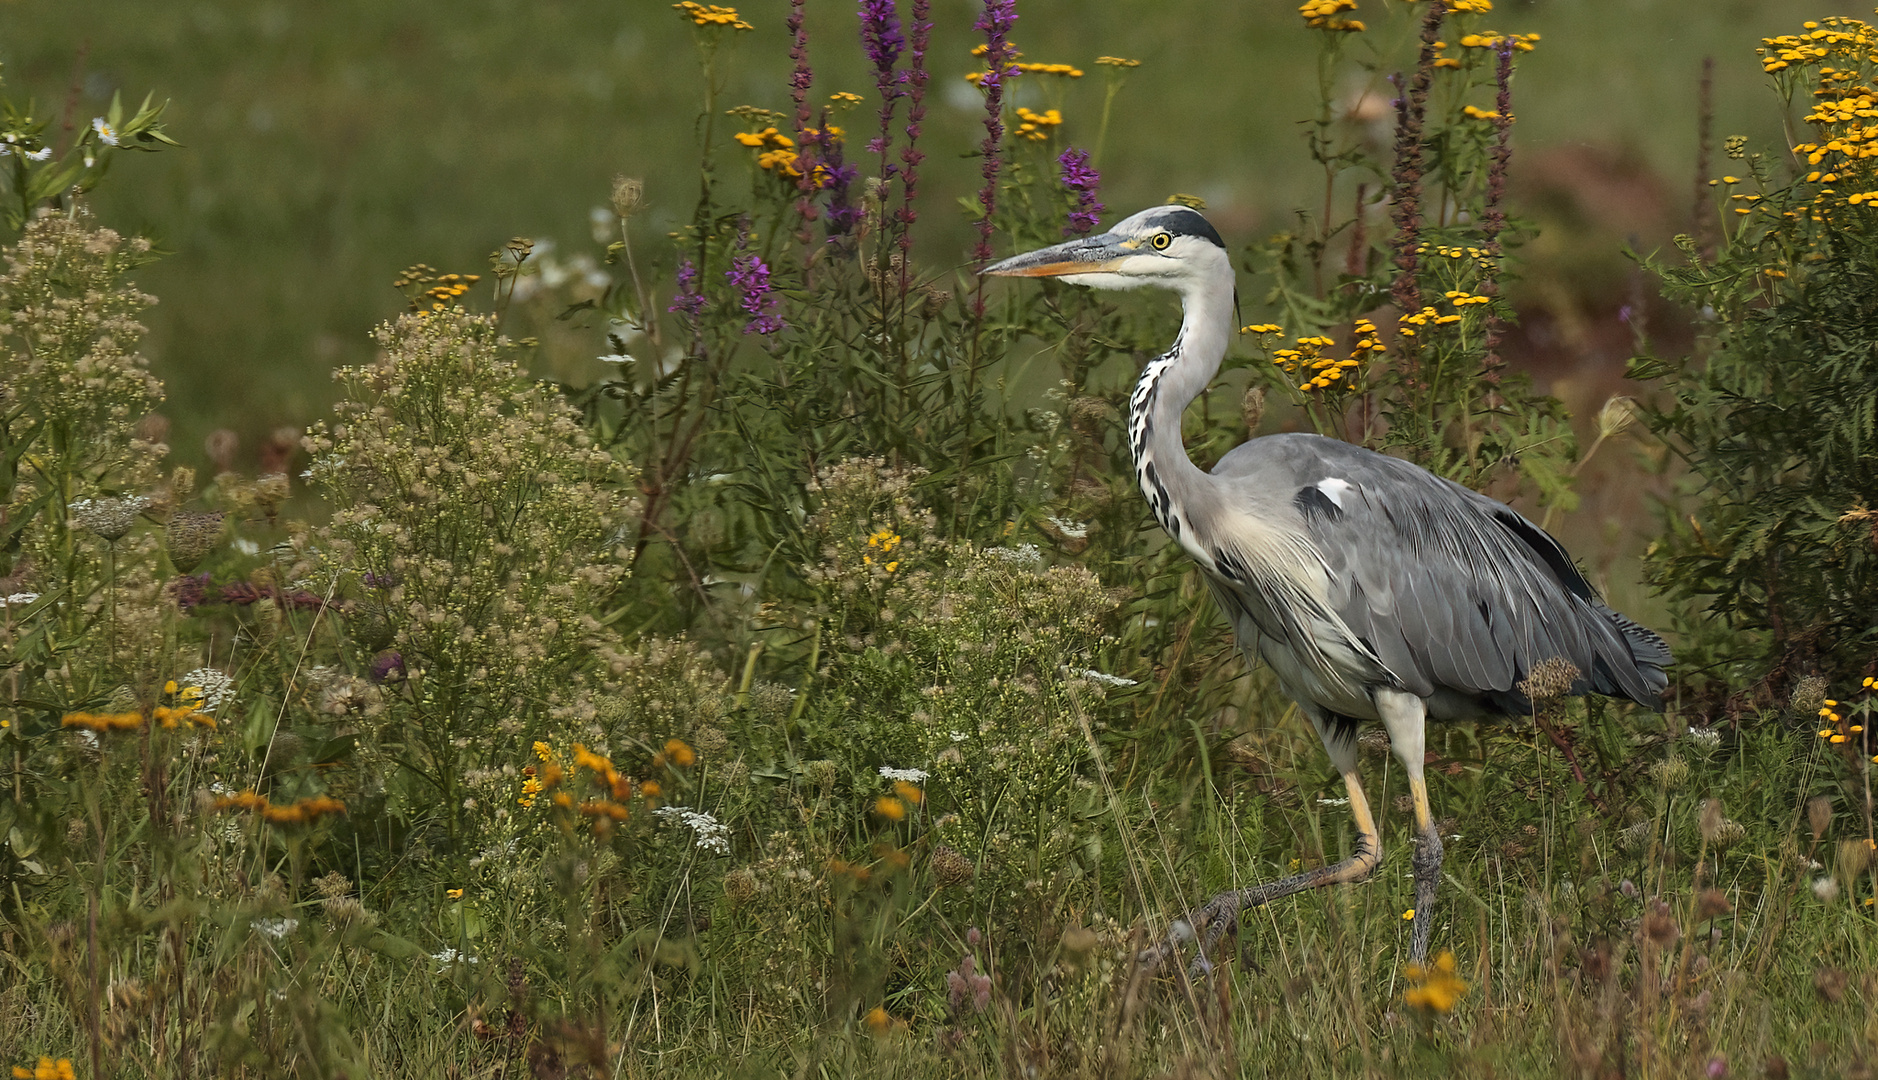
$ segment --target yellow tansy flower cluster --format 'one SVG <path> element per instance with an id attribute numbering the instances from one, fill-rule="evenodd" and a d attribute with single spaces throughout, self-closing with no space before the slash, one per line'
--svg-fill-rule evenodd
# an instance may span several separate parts
<path id="1" fill-rule="evenodd" d="M 1485 14 L 1492 10 L 1492 0 L 1448 0 L 1447 8 L 1450 13 L 1459 14 Z"/>
<path id="2" fill-rule="evenodd" d="M 1309 336 L 1296 339 L 1296 347 L 1272 350 L 1271 361 L 1293 376 L 1306 376 L 1297 388 L 1305 392 L 1326 390 L 1338 384 L 1349 385 L 1346 375 L 1354 375 L 1363 362 L 1374 354 L 1386 350 L 1379 340 L 1376 326 L 1369 319 L 1358 319 L 1353 327 L 1355 337 L 1350 357 L 1343 359 L 1324 356 L 1321 350 L 1334 344 L 1333 338 L 1321 336 Z M 1245 328 L 1245 332 L 1265 334 L 1280 332 L 1280 328 L 1272 324 L 1258 324 Z"/>
<path id="3" fill-rule="evenodd" d="M 1528 52 L 1533 51 L 1541 37 L 1539 33 L 1523 34 L 1502 34 L 1489 32 L 1477 34 L 1467 34 L 1459 39 L 1459 43 L 1463 48 L 1486 49 L 1497 49 L 1505 42 L 1510 42 L 1515 50 Z"/>
<path id="4" fill-rule="evenodd" d="M 318 796 L 283 805 L 276 804 L 249 788 L 236 795 L 216 798 L 214 806 L 217 810 L 238 809 L 257 813 L 271 825 L 310 824 L 323 816 L 346 813 L 343 801 L 327 796 Z"/>
<path id="5" fill-rule="evenodd" d="M 1462 316 L 1458 314 L 1443 315 L 1432 307 L 1425 307 L 1419 312 L 1401 317 L 1399 321 L 1398 332 L 1402 336 L 1412 338 L 1418 335 L 1419 330 L 1432 326 L 1438 326 L 1461 322 Z"/>
<path id="6" fill-rule="evenodd" d="M 829 100 L 837 105 L 848 106 L 859 104 L 863 99 L 861 95 L 844 91 L 831 94 Z"/>
<path id="7" fill-rule="evenodd" d="M 1412 986 L 1404 993 L 1404 1001 L 1409 1007 L 1431 1013 L 1445 1014 L 1451 1012 L 1469 990 L 1468 985 L 1457 977 L 1455 960 L 1451 952 L 1444 950 L 1431 965 L 1409 964 L 1404 971 Z"/>
<path id="8" fill-rule="evenodd" d="M 1500 112 L 1482 109 L 1472 105 L 1465 105 L 1463 109 L 1463 114 L 1471 119 L 1490 120 L 1500 119 Z"/>
<path id="9" fill-rule="evenodd" d="M 72 1061 L 66 1058 L 55 1059 L 42 1056 L 35 1067 L 30 1069 L 23 1066 L 13 1066 L 11 1072 L 15 1080 L 75 1080 L 75 1073 Z"/>
<path id="10" fill-rule="evenodd" d="M 1451 302 L 1457 308 L 1466 306 L 1487 304 L 1491 302 L 1491 298 L 1487 296 L 1471 294 L 1460 290 L 1451 290 L 1444 293 L 1444 298 Z"/>
<path id="11" fill-rule="evenodd" d="M 1362 32 L 1367 28 L 1361 20 L 1337 18 L 1338 13 L 1357 9 L 1355 0 L 1307 0 L 1297 8 L 1308 27 L 1336 32 Z"/>
<path id="12" fill-rule="evenodd" d="M 759 150 L 757 162 L 760 169 L 793 178 L 801 176 L 797 168 L 798 154 L 795 149 L 795 140 L 781 133 L 774 125 L 755 132 L 740 132 L 733 136 L 740 145 Z"/>
<path id="13" fill-rule="evenodd" d="M 753 26 L 743 19 L 734 7 L 702 4 L 689 0 L 672 5 L 682 19 L 701 27 L 727 26 L 740 31 L 752 30 Z"/>
<path id="14" fill-rule="evenodd" d="M 1757 49 L 1766 73 L 1775 73 L 1796 65 L 1808 65 L 1842 51 L 1849 57 L 1855 54 L 1871 52 L 1878 39 L 1870 25 L 1858 19 L 1833 17 L 1823 23 L 1808 21 L 1802 24 L 1804 33 L 1797 35 L 1782 35 L 1763 39 L 1763 48 Z"/>
<path id="15" fill-rule="evenodd" d="M 888 528 L 883 528 L 868 536 L 866 543 L 868 548 L 878 552 L 884 557 L 891 555 L 903 542 L 903 537 Z M 896 558 L 884 563 L 883 568 L 888 574 L 897 571 L 900 561 Z M 863 564 L 873 565 L 874 559 L 872 554 L 863 553 Z"/>
<path id="16" fill-rule="evenodd" d="M 1020 122 L 1013 130 L 1013 136 L 1020 137 L 1033 141 L 1043 141 L 1049 138 L 1050 131 L 1063 123 L 1063 117 L 1060 111 L 1053 108 L 1040 113 L 1021 106 L 1017 110 L 1017 115 Z"/>
<path id="17" fill-rule="evenodd" d="M 1052 63 L 1020 63 L 1015 65 L 1021 73 L 1033 74 L 1052 75 L 1070 78 L 1082 78 L 1085 71 L 1068 64 Z"/>
<path id="18" fill-rule="evenodd" d="M 471 286 L 481 279 L 479 275 L 461 275 L 452 273 L 443 275 L 432 286 L 425 290 L 422 297 L 431 301 L 431 310 L 438 312 L 468 292 Z"/>
<path id="19" fill-rule="evenodd" d="M 1140 66 L 1141 61 L 1109 56 L 1098 56 L 1095 61 L 1097 65 L 1121 68 L 1134 68 Z"/>

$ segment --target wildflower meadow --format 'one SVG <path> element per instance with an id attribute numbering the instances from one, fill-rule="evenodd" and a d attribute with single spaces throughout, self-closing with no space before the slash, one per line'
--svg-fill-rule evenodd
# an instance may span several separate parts
<path id="1" fill-rule="evenodd" d="M 1569 693 L 1583 674 L 1560 658 L 1522 673 L 1526 716 L 1431 725 L 1425 761 L 1446 859 L 1438 909 L 1414 909 L 1412 798 L 1380 728 L 1357 744 L 1385 842 L 1374 878 L 1248 909 L 1226 947 L 1193 967 L 1147 960 L 1213 894 L 1344 859 L 1357 843 L 1341 778 L 1271 671 L 1247 664 L 1192 562 L 1147 513 L 1125 428 L 1136 377 L 1179 331 L 1175 300 L 981 276 L 993 260 L 1097 233 L 1127 215 L 1110 161 L 1148 170 L 1176 140 L 1128 121 L 1145 67 L 1123 32 L 1089 56 L 1037 53 L 1023 0 L 774 0 L 737 6 L 637 3 L 629 18 L 683 33 L 688 50 L 647 60 L 686 101 L 683 167 L 607 164 L 584 252 L 504 231 L 475 262 L 415 248 L 382 281 L 324 280 L 317 289 L 396 297 L 391 318 L 359 321 L 317 408 L 245 448 L 232 415 L 194 452 L 204 391 L 143 352 L 159 296 L 142 288 L 189 238 L 147 236 L 124 206 L 157 166 L 205 153 L 159 83 L 43 102 L 0 86 L 0 229 L 0 1067 L 21 1078 L 364 1077 L 1871 1077 L 1878 1066 L 1878 736 L 1878 23 L 1827 11 L 1714 57 L 1699 85 L 1673 241 L 1608 245 L 1632 276 L 1615 331 L 1566 318 L 1555 229 L 1526 163 L 1524 64 L 1565 42 L 1521 24 L 1539 5 L 1489 0 L 1309 0 L 1283 19 L 1288 135 L 1264 151 L 1310 182 L 1295 213 L 1228 237 L 1241 327 L 1219 376 L 1185 416 L 1184 445 L 1203 468 L 1260 434 L 1313 431 L 1406 459 L 1568 536 L 1589 577 L 1669 638 L 1677 656 L 1662 709 Z M 1539 327 L 1617 335 L 1624 359 L 1599 376 L 1546 377 Z M 1776 142 L 1715 128 L 1715 78 L 1747 81 Z M 1208 209 L 1170 164 L 1157 199 Z M 1599 528 L 1585 506 L 1623 506 L 1627 529 Z M 1435 949 L 1409 962 L 1418 918 Z M 1195 69 L 1183 81 L 1272 77 Z"/>

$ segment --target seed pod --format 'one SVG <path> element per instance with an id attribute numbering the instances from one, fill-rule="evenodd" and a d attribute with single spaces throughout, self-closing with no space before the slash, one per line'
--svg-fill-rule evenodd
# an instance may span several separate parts
<path id="1" fill-rule="evenodd" d="M 142 496 L 117 498 L 106 497 L 80 500 L 71 504 L 70 509 L 73 518 L 83 527 L 110 543 L 114 543 L 128 533 L 135 525 L 139 515 L 150 504 L 150 500 Z"/>
<path id="2" fill-rule="evenodd" d="M 223 512 L 197 513 L 179 511 L 171 516 L 166 529 L 166 545 L 171 561 L 180 572 L 187 573 L 193 570 L 214 547 L 222 535 L 224 516 Z"/>
<path id="3" fill-rule="evenodd" d="M 1261 424 L 1265 408 L 1266 392 L 1262 387 L 1253 386 L 1248 388 L 1242 400 L 1242 416 L 1249 434 L 1256 435 Z"/>
<path id="4" fill-rule="evenodd" d="M 931 858 L 931 864 L 934 875 L 941 888 L 951 888 L 969 884 L 975 875 L 975 865 L 961 853 L 947 845 L 939 845 L 934 848 Z"/>
<path id="5" fill-rule="evenodd" d="M 616 214 L 623 219 L 631 217 L 644 206 L 644 183 L 642 179 L 619 176 L 614 179 L 611 194 L 611 203 Z"/>
<path id="6" fill-rule="evenodd" d="M 1808 801 L 1807 806 L 1808 823 L 1816 842 L 1823 839 L 1830 825 L 1833 813 L 1830 799 L 1824 796 L 1816 796 Z"/>

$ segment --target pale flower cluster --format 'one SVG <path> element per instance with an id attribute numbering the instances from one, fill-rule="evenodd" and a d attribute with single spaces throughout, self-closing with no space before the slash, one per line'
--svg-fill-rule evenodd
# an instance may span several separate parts
<path id="1" fill-rule="evenodd" d="M 708 812 L 697 811 L 685 806 L 668 805 L 656 808 L 654 814 L 664 820 L 688 828 L 692 831 L 696 847 L 717 854 L 728 855 L 730 851 L 729 828 Z"/>

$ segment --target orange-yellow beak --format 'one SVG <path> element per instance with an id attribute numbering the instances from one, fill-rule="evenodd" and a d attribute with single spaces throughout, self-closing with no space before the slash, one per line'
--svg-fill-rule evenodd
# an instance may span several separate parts
<path id="1" fill-rule="evenodd" d="M 988 275 L 1039 278 L 1116 272 L 1121 262 L 1133 252 L 1126 241 L 1110 233 L 1073 240 L 1010 258 L 988 266 L 981 273 Z"/>

